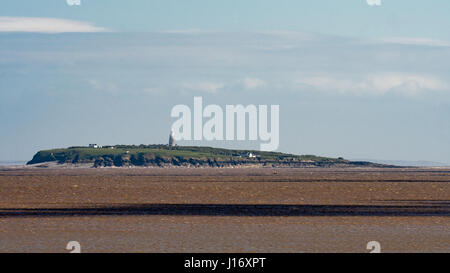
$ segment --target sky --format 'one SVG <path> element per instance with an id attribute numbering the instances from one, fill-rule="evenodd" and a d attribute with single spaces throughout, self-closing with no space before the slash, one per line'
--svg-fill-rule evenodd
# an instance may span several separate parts
<path id="1" fill-rule="evenodd" d="M 65 0 L 44 0 L 38 1 L 4 0 L 0 10 L 0 161 L 29 160 L 37 150 L 96 143 L 103 144 L 139 144 L 166 143 L 174 119 L 170 117 L 171 108 L 177 104 L 193 105 L 193 96 L 202 96 L 205 104 L 255 104 L 280 105 L 280 145 L 278 151 L 336 157 L 393 160 L 422 160 L 450 163 L 450 36 L 449 1 L 382 0 L 380 5 L 369 6 L 365 0 L 273 1 L 258 0 L 222 1 L 202 0 L 180 1 L 149 1 L 81 0 L 81 5 L 68 5 Z M 186 142 L 179 144 L 258 149 L 260 143 L 253 141 L 209 142 Z"/>

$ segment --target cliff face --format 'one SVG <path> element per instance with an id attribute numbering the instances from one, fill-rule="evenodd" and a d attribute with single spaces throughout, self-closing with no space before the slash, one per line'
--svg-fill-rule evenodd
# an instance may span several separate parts
<path id="1" fill-rule="evenodd" d="M 61 164 L 84 164 L 88 163 L 97 168 L 102 167 L 126 167 L 131 166 L 154 167 L 327 167 L 338 166 L 342 167 L 351 166 L 382 167 L 384 165 L 367 162 L 352 162 L 341 158 L 337 159 L 304 155 L 303 156 L 269 152 L 249 151 L 221 149 L 206 147 L 180 147 L 182 146 L 171 147 L 163 145 L 133 146 L 118 145 L 102 148 L 73 147 L 65 149 L 39 151 L 28 164 L 34 164 L 46 162 L 56 161 Z"/>
<path id="2" fill-rule="evenodd" d="M 230 159 L 202 158 L 165 157 L 150 155 L 141 155 L 136 158 L 135 156 L 121 155 L 113 157 L 104 156 L 96 159 L 93 165 L 95 167 L 125 167 L 129 166 L 166 167 L 314 167 L 349 166 L 372 166 L 373 164 L 369 162 L 333 162 L 321 161 L 315 162 L 311 161 L 283 160 L 278 160 L 238 159 L 228 158 Z"/>

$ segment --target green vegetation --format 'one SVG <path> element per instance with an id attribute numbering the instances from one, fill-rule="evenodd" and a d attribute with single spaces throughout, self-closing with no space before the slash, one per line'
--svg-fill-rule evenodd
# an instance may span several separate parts
<path id="1" fill-rule="evenodd" d="M 61 164 L 68 163 L 76 164 L 79 163 L 92 163 L 94 167 L 121 166 L 193 166 L 197 167 L 204 166 L 216 167 L 250 165 L 273 166 L 291 166 L 295 167 L 306 166 L 328 166 L 338 164 L 349 165 L 364 165 L 371 163 L 363 162 L 351 162 L 341 158 L 337 159 L 307 155 L 296 155 L 273 152 L 266 152 L 247 150 L 233 150 L 209 147 L 177 146 L 172 147 L 165 145 L 117 145 L 115 146 L 107 146 L 100 148 L 76 147 L 71 147 L 64 149 L 59 149 L 39 151 L 28 164 L 34 164 L 46 162 L 56 161 Z M 248 156 L 251 154 L 255 155 L 255 157 Z"/>

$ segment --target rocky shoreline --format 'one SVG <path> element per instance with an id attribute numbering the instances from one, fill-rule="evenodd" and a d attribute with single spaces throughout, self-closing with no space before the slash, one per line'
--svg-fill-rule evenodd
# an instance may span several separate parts
<path id="1" fill-rule="evenodd" d="M 157 163 L 141 165 L 125 164 L 118 166 L 114 164 L 104 164 L 104 161 L 99 160 L 92 163 L 60 163 L 56 161 L 26 165 L 16 166 L 3 166 L 4 169 L 16 169 L 29 168 L 33 169 L 36 168 L 41 169 L 45 168 L 52 169 L 72 169 L 95 168 L 162 168 L 160 169 L 169 168 L 212 168 L 210 169 L 219 168 L 227 169 L 230 168 L 243 168 L 241 169 L 250 168 L 329 168 L 353 168 L 357 167 L 368 168 L 391 168 L 396 166 L 391 166 L 378 164 L 374 164 L 369 162 L 351 162 L 344 164 L 327 164 L 299 162 L 295 163 L 248 163 L 228 162 L 214 163 L 208 162 L 192 164 L 191 163 L 171 164 L 170 162 L 162 163 Z"/>

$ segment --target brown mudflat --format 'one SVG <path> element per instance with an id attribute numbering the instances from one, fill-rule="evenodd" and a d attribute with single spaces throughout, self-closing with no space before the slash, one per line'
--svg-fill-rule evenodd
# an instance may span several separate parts
<path id="1" fill-rule="evenodd" d="M 385 168 L 381 169 L 358 168 L 252 169 L 160 169 L 156 168 L 104 169 L 10 169 L 0 169 L 0 252 L 66 252 L 65 247 L 68 241 L 79 241 L 84 252 L 367 252 L 366 245 L 369 241 L 379 241 L 384 252 L 450 252 L 450 169 Z"/>

